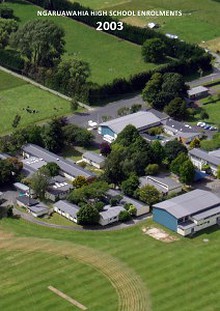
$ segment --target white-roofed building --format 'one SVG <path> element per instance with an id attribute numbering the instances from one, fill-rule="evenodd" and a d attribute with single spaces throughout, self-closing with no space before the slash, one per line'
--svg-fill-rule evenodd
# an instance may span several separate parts
<path id="1" fill-rule="evenodd" d="M 187 91 L 188 97 L 191 99 L 195 99 L 203 97 L 208 96 L 209 92 L 209 89 L 203 86 L 196 86 L 198 87 L 194 87 Z"/>
<path id="2" fill-rule="evenodd" d="M 103 209 L 99 214 L 100 214 L 99 224 L 103 226 L 105 226 L 115 222 L 119 221 L 119 215 L 121 211 L 125 211 L 124 207 L 120 205 L 116 206 L 106 205 Z"/>

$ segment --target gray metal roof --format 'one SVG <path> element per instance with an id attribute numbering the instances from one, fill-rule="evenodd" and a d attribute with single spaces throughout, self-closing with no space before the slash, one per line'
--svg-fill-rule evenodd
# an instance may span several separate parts
<path id="1" fill-rule="evenodd" d="M 16 182 L 13 184 L 15 187 L 16 188 L 19 190 L 25 191 L 29 191 L 31 189 L 29 187 L 24 184 L 19 182 Z"/>
<path id="2" fill-rule="evenodd" d="M 193 134 L 193 133 L 200 134 L 200 132 L 192 126 L 191 127 L 191 128 L 187 126 L 182 122 L 177 121 L 172 119 L 173 118 L 170 118 L 163 121 L 164 127 L 169 128 L 167 129 L 174 131 L 172 132 L 178 131 L 175 133 L 180 132 L 182 133 L 180 134 L 187 133 L 190 137 L 190 133 Z"/>
<path id="3" fill-rule="evenodd" d="M 193 216 L 193 219 L 197 220 L 197 221 L 217 214 L 220 213 L 220 205 L 218 206 L 203 212 L 197 214 Z"/>
<path id="4" fill-rule="evenodd" d="M 193 148 L 193 149 L 189 151 L 189 155 L 192 156 L 197 157 L 195 158 L 201 159 L 208 162 L 208 163 L 213 164 L 217 166 L 220 165 L 220 158 L 216 157 L 209 153 L 201 149 L 197 148 Z"/>
<path id="5" fill-rule="evenodd" d="M 187 95 L 191 96 L 193 95 L 197 95 L 203 92 L 207 92 L 209 89 L 203 86 L 196 86 L 198 87 L 194 87 L 186 92 L 189 94 Z"/>
<path id="6" fill-rule="evenodd" d="M 89 152 L 85 152 L 82 157 L 91 161 L 98 164 L 101 164 L 105 162 L 105 157 L 103 157 L 103 156 L 93 152 L 91 152 L 87 151 Z"/>
<path id="7" fill-rule="evenodd" d="M 20 196 L 16 198 L 17 201 L 22 203 L 26 206 L 30 207 L 31 206 L 36 205 L 40 202 L 32 198 L 25 195 L 24 196 Z"/>
<path id="8" fill-rule="evenodd" d="M 210 208 L 215 207 L 220 204 L 220 198 L 211 192 L 197 189 L 188 193 L 184 194 L 168 200 L 156 204 L 152 207 L 164 210 L 165 210 L 178 219 L 187 216 L 192 215 Z"/>
<path id="9" fill-rule="evenodd" d="M 146 206 L 148 205 L 144 203 L 135 199 L 129 197 L 124 195 L 123 194 L 121 191 L 112 189 L 110 189 L 105 193 L 111 197 L 118 196 L 120 196 L 118 195 L 122 196 L 122 201 L 121 199 L 120 203 L 125 203 L 123 204 L 128 203 L 133 205 L 137 208 L 138 209 L 136 210 L 141 209 Z"/>
<path id="10" fill-rule="evenodd" d="M 125 210 L 123 206 L 117 205 L 119 206 L 114 206 L 106 205 L 105 207 L 104 205 L 103 211 L 102 211 L 99 213 L 101 217 L 105 220 L 107 220 L 111 218 L 117 217 L 120 213 L 120 212 Z"/>
<path id="11" fill-rule="evenodd" d="M 23 147 L 23 151 L 33 156 L 38 158 L 42 161 L 49 162 L 53 162 L 57 163 L 62 171 L 74 177 L 81 176 L 83 176 L 87 178 L 96 176 L 95 174 L 89 171 L 84 169 L 76 164 L 72 161 L 68 159 L 64 159 L 64 158 L 53 153 L 39 146 L 32 144 L 28 144 Z M 27 161 L 26 164 L 27 166 Z"/>
<path id="12" fill-rule="evenodd" d="M 74 204 L 72 204 L 65 200 L 61 200 L 59 201 L 55 203 L 54 202 L 54 207 L 56 207 L 60 210 L 65 213 L 68 213 L 72 218 L 73 216 L 73 218 L 77 216 L 77 212 L 79 211 L 80 207 Z"/>
<path id="13" fill-rule="evenodd" d="M 160 124 L 160 119 L 151 112 L 147 111 L 139 111 L 139 112 L 131 114 L 118 118 L 105 122 L 100 124 L 100 126 L 106 126 L 110 128 L 114 132 L 117 134 L 121 132 L 126 126 L 130 124 L 134 126 L 139 130 L 141 130 L 151 126 L 155 126 Z"/>
<path id="14" fill-rule="evenodd" d="M 178 188 L 181 188 L 182 184 L 178 182 L 172 178 L 168 176 L 145 176 L 139 178 L 140 184 L 141 187 L 149 184 L 152 185 L 161 192 L 165 192 L 174 190 Z"/>
<path id="15" fill-rule="evenodd" d="M 31 206 L 28 206 L 28 209 L 32 212 L 36 214 L 37 214 L 41 213 L 39 214 L 46 213 L 44 214 L 48 213 L 48 208 L 45 204 L 40 202 L 39 204 Z"/>
<path id="16" fill-rule="evenodd" d="M 215 150 L 208 152 L 208 154 L 215 157 L 220 158 L 220 149 L 216 149 L 218 150 Z"/>

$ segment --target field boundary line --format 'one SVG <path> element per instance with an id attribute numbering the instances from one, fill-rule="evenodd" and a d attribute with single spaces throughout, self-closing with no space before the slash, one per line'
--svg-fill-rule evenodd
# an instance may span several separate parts
<path id="1" fill-rule="evenodd" d="M 0 66 L 0 70 L 12 75 L 17 78 L 21 79 L 26 82 L 32 84 L 32 85 L 50 93 L 68 101 L 71 101 L 72 99 L 72 98 L 65 95 L 59 92 L 49 88 L 27 77 L 17 73 L 13 72 L 13 71 L 6 68 L 2 66 Z M 88 110 L 93 110 L 95 109 L 81 102 L 78 102 L 79 106 L 80 106 Z"/>
<path id="2" fill-rule="evenodd" d="M 48 286 L 48 289 L 56 294 L 62 298 L 66 300 L 77 307 L 82 310 L 87 310 L 87 308 L 83 305 L 69 296 L 63 293 L 63 292 L 52 286 Z"/>

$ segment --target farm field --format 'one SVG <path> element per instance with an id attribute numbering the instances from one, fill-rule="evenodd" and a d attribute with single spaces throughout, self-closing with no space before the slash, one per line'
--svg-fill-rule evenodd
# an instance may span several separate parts
<path id="1" fill-rule="evenodd" d="M 0 134 L 6 133 L 12 130 L 12 123 L 15 116 L 17 114 L 21 115 L 21 119 L 19 127 L 21 127 L 38 122 L 40 122 L 56 116 L 66 115 L 70 113 L 70 106 L 69 102 L 46 91 L 40 89 L 22 80 L 0 70 Z M 38 111 L 37 113 L 28 113 L 25 109 L 29 106 L 30 109 Z"/>
<path id="2" fill-rule="evenodd" d="M 195 43 L 199 43 L 219 37 L 220 27 L 219 19 L 220 11 L 220 3 L 213 0 L 171 0 L 167 1 L 161 0 L 136 0 L 126 1 L 116 0 L 112 1 L 90 0 L 79 0 L 81 4 L 89 6 L 96 9 L 131 10 L 145 10 L 143 11 L 152 10 L 182 10 L 184 14 L 182 17 L 125 17 L 123 21 L 139 26 L 144 26 L 149 22 L 156 22 L 161 26 L 160 31 L 165 33 L 168 32 L 178 35 L 180 39 Z"/>
<path id="3" fill-rule="evenodd" d="M 218 311 L 220 295 L 219 289 L 220 283 L 219 254 L 220 231 L 216 228 L 211 229 L 192 239 L 178 237 L 177 241 L 170 243 L 164 243 L 153 239 L 142 232 L 143 227 L 155 226 L 152 221 L 148 220 L 137 226 L 113 232 L 81 232 L 50 229 L 28 223 L 21 220 L 11 219 L 0 220 L 1 238 L 0 248 L 2 261 L 1 270 L 2 281 L 0 287 L 4 299 L 0 301 L 0 307 L 6 311 L 13 310 L 14 304 L 21 307 L 23 302 L 27 309 L 31 305 L 33 310 L 69 310 L 65 301 L 60 300 L 47 291 L 47 286 L 51 284 L 88 307 L 89 310 L 130 311 L 168 311 L 172 310 L 185 311 L 203 311 Z M 121 286 L 117 283 L 118 279 L 115 274 L 119 269 L 122 273 L 121 277 L 128 282 L 127 275 L 131 279 L 130 288 L 124 297 L 120 289 L 128 290 L 125 283 Z M 140 299 L 138 304 L 126 306 L 122 304 L 123 298 L 131 297 Z M 113 267 L 109 276 L 109 267 Z M 205 244 L 203 239 L 209 239 Z M 94 307 L 93 303 L 100 303 Z M 115 294 L 118 289 L 118 298 Z M 103 278 L 105 275 L 107 282 Z M 109 286 L 111 281 L 113 286 Z"/>
<path id="4" fill-rule="evenodd" d="M 101 84 L 109 82 L 116 78 L 121 78 L 125 77 L 127 78 L 132 74 L 133 74 L 157 67 L 156 65 L 151 63 L 145 63 L 141 56 L 141 47 L 126 41 L 96 30 L 87 26 L 67 18 L 59 17 L 38 17 L 39 18 L 44 18 L 51 19 L 65 29 L 66 52 L 63 58 L 78 57 L 86 61 L 90 64 L 91 71 L 91 75 L 90 79 L 94 82 Z M 11 7 L 14 11 L 14 15 L 19 18 L 21 24 L 37 17 L 37 11 L 39 7 L 20 1 L 12 2 L 14 1 L 7 1 L 7 6 Z"/>

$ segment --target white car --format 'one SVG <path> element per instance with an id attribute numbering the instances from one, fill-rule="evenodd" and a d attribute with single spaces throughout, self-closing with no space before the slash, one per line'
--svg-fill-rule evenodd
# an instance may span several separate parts
<path id="1" fill-rule="evenodd" d="M 88 124 L 91 128 L 96 129 L 98 125 L 97 122 L 95 122 L 91 120 L 90 121 L 89 119 Z"/>
<path id="2" fill-rule="evenodd" d="M 197 124 L 197 126 L 202 126 L 200 125 L 204 122 L 199 121 Z"/>
<path id="3" fill-rule="evenodd" d="M 106 135 L 103 136 L 103 140 L 108 141 L 106 142 L 112 143 L 115 139 L 111 136 L 106 134 Z"/>
<path id="4" fill-rule="evenodd" d="M 206 126 L 206 123 L 205 122 L 201 122 L 203 123 L 199 126 L 201 127 L 202 127 L 202 128 Z"/>

